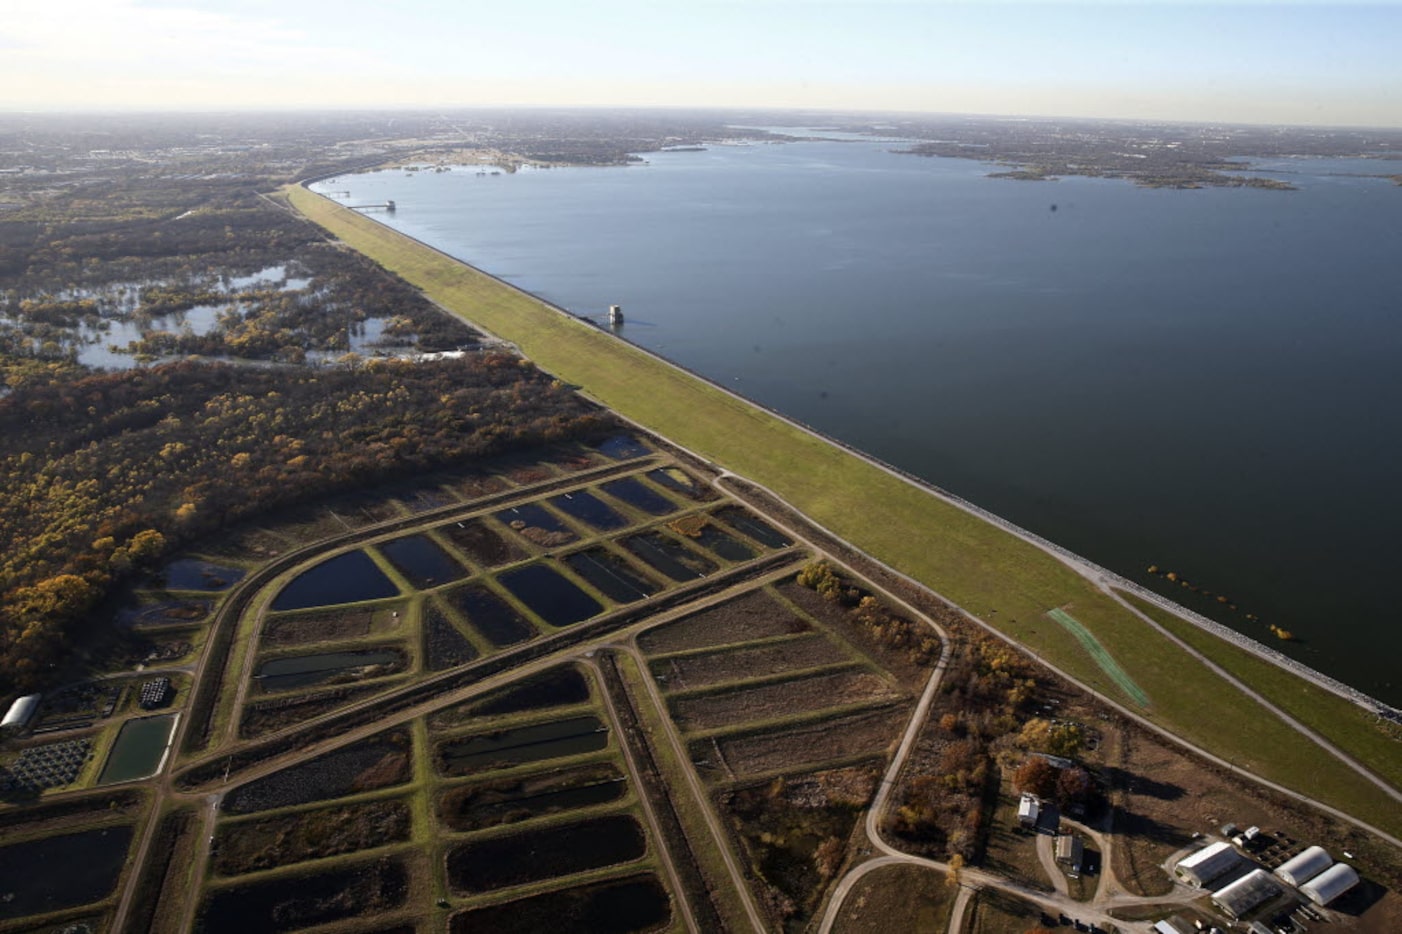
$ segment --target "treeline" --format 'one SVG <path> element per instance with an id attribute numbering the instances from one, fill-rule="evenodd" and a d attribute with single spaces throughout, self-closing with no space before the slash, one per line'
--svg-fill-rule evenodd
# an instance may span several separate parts
<path id="1" fill-rule="evenodd" d="M 815 591 L 830 601 L 846 607 L 850 618 L 862 633 L 875 644 L 902 655 L 910 664 L 923 667 L 933 664 L 940 655 L 940 640 L 929 628 L 892 613 L 879 600 L 843 579 L 828 562 L 820 560 L 804 566 L 796 576 L 797 583 Z"/>
<path id="2" fill-rule="evenodd" d="M 898 804 L 889 822 L 893 833 L 929 852 L 939 852 L 969 860 L 977 859 L 982 849 L 985 825 L 995 801 L 1000 772 L 996 752 L 1017 747 L 1022 741 L 1021 730 L 1037 687 L 1032 666 L 1013 646 L 976 631 L 960 647 L 943 679 L 937 726 L 924 740 L 938 747 L 925 770 L 912 776 L 904 785 Z M 1027 739 L 1040 741 L 1042 733 L 1029 730 Z"/>
<path id="3" fill-rule="evenodd" d="M 526 362 L 501 352 L 428 363 L 373 361 L 355 368 L 265 368 L 189 362 L 90 376 L 59 368 L 39 369 L 0 400 L 0 578 L 0 694 L 30 687 L 64 652 L 71 629 L 114 583 L 151 565 L 176 544 L 280 505 L 541 443 L 593 436 L 608 429 L 608 417 Z"/>

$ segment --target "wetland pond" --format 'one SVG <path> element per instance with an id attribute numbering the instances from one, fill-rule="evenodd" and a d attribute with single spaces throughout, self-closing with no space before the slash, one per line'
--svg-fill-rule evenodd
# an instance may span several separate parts
<path id="1" fill-rule="evenodd" d="M 576 491 L 551 498 L 550 502 L 557 509 L 597 529 L 607 531 L 622 528 L 629 524 L 628 520 L 587 491 Z"/>
<path id="2" fill-rule="evenodd" d="M 595 599 L 545 564 L 534 564 L 519 569 L 502 573 L 498 578 L 499 583 L 551 626 L 561 627 L 573 624 L 598 614 L 604 608 Z"/>
<path id="3" fill-rule="evenodd" d="M 83 831 L 0 847 L 0 920 L 55 911 L 90 903 L 106 897 L 115 887 L 133 836 L 131 825 Z"/>
<path id="4" fill-rule="evenodd" d="M 533 934 L 547 930 L 589 931 L 593 934 L 629 934 L 636 931 L 653 930 L 667 922 L 671 917 L 670 900 L 656 876 L 645 874 L 552 891 L 482 908 L 472 909 L 453 916 L 450 928 L 451 934 L 472 934 L 488 930 L 496 934 Z"/>
<path id="5" fill-rule="evenodd" d="M 535 628 L 496 594 L 481 586 L 470 586 L 453 591 L 445 596 L 450 604 L 464 614 L 472 626 L 496 647 L 503 647 L 531 639 L 537 634 Z"/>
<path id="6" fill-rule="evenodd" d="M 578 668 L 572 665 L 564 665 L 529 677 L 507 686 L 490 691 L 480 697 L 446 709 L 433 716 L 434 728 L 447 728 L 477 717 L 486 717 L 530 711 L 537 712 L 552 708 L 583 703 L 590 698 L 589 682 Z"/>
<path id="7" fill-rule="evenodd" d="M 608 744 L 609 731 L 596 716 L 580 716 L 444 741 L 438 748 L 444 775 L 462 775 L 601 750 Z"/>
<path id="8" fill-rule="evenodd" d="M 748 561 L 755 557 L 755 552 L 749 547 L 715 526 L 709 523 L 700 529 L 694 540 L 704 547 L 727 561 L 738 562 Z"/>
<path id="9" fill-rule="evenodd" d="M 122 727 L 99 777 L 98 785 L 106 785 L 146 778 L 155 773 L 161 766 L 176 725 L 179 714 L 166 715 L 128 720 Z"/>
<path id="10" fill-rule="evenodd" d="M 382 543 L 377 546 L 381 552 L 406 579 L 417 589 L 427 589 L 467 576 L 468 571 L 454 560 L 435 542 L 426 535 L 417 534 Z"/>
<path id="11" fill-rule="evenodd" d="M 226 590 L 245 576 L 246 572 L 242 569 L 218 565 L 208 561 L 193 558 L 176 560 L 166 565 L 160 573 L 159 578 L 164 589 L 173 590 L 216 591 Z"/>
<path id="12" fill-rule="evenodd" d="M 301 573 L 285 586 L 273 602 L 271 609 L 275 611 L 292 610 L 365 601 L 398 596 L 399 590 L 364 551 L 357 550 L 331 558 Z"/>
<path id="13" fill-rule="evenodd" d="M 514 530 L 524 538 L 542 547 L 554 547 L 572 542 L 577 538 L 576 533 L 554 514 L 539 504 L 530 503 L 504 510 L 495 514 L 496 519 Z"/>
<path id="14" fill-rule="evenodd" d="M 646 841 L 641 827 L 632 816 L 612 815 L 573 823 L 517 832 L 510 835 L 462 844 L 448 853 L 447 872 L 451 888 L 461 893 L 481 893 L 604 867 L 639 858 L 646 852 Z"/>
<path id="15" fill-rule="evenodd" d="M 465 832 L 593 806 L 620 800 L 628 791 L 627 781 L 612 765 L 595 764 L 568 769 L 453 788 L 442 798 L 441 813 L 445 822 L 455 830 Z"/>
<path id="16" fill-rule="evenodd" d="M 672 580 L 682 582 L 699 579 L 716 570 L 717 565 L 709 559 L 687 548 L 678 542 L 660 533 L 653 532 L 635 536 L 622 540 L 622 546 L 637 557 Z"/>
<path id="17" fill-rule="evenodd" d="M 573 571 L 610 599 L 622 603 L 631 602 L 650 596 L 660 590 L 659 586 L 642 575 L 621 558 L 604 548 L 595 548 L 567 556 L 564 560 Z"/>
<path id="18" fill-rule="evenodd" d="M 396 669 L 402 667 L 404 660 L 403 651 L 392 649 L 362 650 L 305 655 L 271 660 L 260 666 L 254 676 L 265 691 L 276 692 L 322 683 L 345 671 L 373 666 L 392 666 Z"/>
<path id="19" fill-rule="evenodd" d="M 635 477 L 627 477 L 605 483 L 600 486 L 608 495 L 654 516 L 663 516 L 676 511 L 679 507 L 672 501 L 648 487 Z"/>
<path id="20" fill-rule="evenodd" d="M 792 541 L 766 523 L 739 507 L 731 506 L 717 511 L 713 516 L 732 528 L 764 546 L 777 549 L 791 546 Z"/>
<path id="21" fill-rule="evenodd" d="M 631 435 L 617 435 L 607 439 L 597 445 L 597 450 L 609 458 L 620 461 L 641 457 L 651 453 L 650 448 L 639 439 Z"/>

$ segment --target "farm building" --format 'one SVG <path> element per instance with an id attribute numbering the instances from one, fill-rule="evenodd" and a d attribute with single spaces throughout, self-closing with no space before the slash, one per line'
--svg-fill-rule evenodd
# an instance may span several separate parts
<path id="1" fill-rule="evenodd" d="M 1337 863 L 1300 887 L 1300 892 L 1316 904 L 1326 906 L 1337 898 L 1357 885 L 1360 880 L 1356 871 L 1351 867 L 1343 863 Z"/>
<path id="2" fill-rule="evenodd" d="M 17 698 L 11 705 L 0 724 L 0 728 L 9 729 L 23 729 L 34 715 L 38 707 L 42 695 L 32 694 Z"/>
<path id="3" fill-rule="evenodd" d="M 1325 870 L 1332 864 L 1332 860 L 1321 846 L 1311 846 L 1277 868 L 1274 873 L 1289 885 L 1298 887 Z"/>
<path id="4" fill-rule="evenodd" d="M 1175 867 L 1175 874 L 1181 880 L 1197 887 L 1202 887 L 1234 868 L 1240 863 L 1241 857 L 1228 842 L 1216 842 L 1178 862 Z"/>
<path id="5" fill-rule="evenodd" d="M 1055 861 L 1066 866 L 1072 874 L 1080 873 L 1084 857 L 1084 848 L 1081 839 L 1069 834 L 1064 834 L 1056 837 L 1055 854 Z"/>
<path id="6" fill-rule="evenodd" d="M 1237 919 L 1266 901 L 1279 894 L 1282 890 L 1276 881 L 1264 870 L 1258 868 L 1216 892 L 1211 899 L 1213 903 L 1232 918 Z"/>
<path id="7" fill-rule="evenodd" d="M 1035 796 L 1028 794 L 1022 794 L 1018 809 L 1018 819 L 1020 824 L 1025 827 L 1035 826 L 1039 818 L 1041 809 L 1039 800 Z"/>

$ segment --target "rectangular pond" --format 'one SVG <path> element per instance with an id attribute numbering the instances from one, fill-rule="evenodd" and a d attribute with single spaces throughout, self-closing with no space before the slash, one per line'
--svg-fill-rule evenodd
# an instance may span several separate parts
<path id="1" fill-rule="evenodd" d="M 634 477 L 626 477 L 605 483 L 599 487 L 610 496 L 652 515 L 659 516 L 670 514 L 679 508 L 677 504 Z"/>
<path id="2" fill-rule="evenodd" d="M 783 548 L 791 545 L 793 541 L 766 523 L 739 507 L 725 507 L 714 514 L 715 518 L 723 522 L 731 528 L 764 546 L 771 548 Z"/>
<path id="3" fill-rule="evenodd" d="M 716 570 L 717 565 L 709 559 L 687 548 L 675 540 L 660 533 L 653 532 L 634 536 L 620 541 L 623 547 L 653 568 L 675 581 L 684 582 L 704 577 Z"/>
<path id="4" fill-rule="evenodd" d="M 457 589 L 446 595 L 448 602 L 466 616 L 469 623 L 483 636 L 495 646 L 502 647 L 531 639 L 537 635 L 535 628 L 496 594 L 479 585 Z"/>
<path id="5" fill-rule="evenodd" d="M 379 544 L 378 549 L 391 563 L 416 589 L 426 589 L 466 577 L 468 570 L 454 560 L 435 542 L 426 535 L 415 534 Z"/>
<path id="6" fill-rule="evenodd" d="M 586 523 L 594 528 L 606 531 L 620 529 L 630 524 L 628 520 L 589 492 L 585 491 L 577 491 L 552 497 L 549 502 L 556 508 L 570 516 Z"/>
<path id="7" fill-rule="evenodd" d="M 660 590 L 659 586 L 644 576 L 620 557 L 603 548 L 596 548 L 567 556 L 564 560 L 573 571 L 610 599 L 622 603 L 631 602 L 650 596 Z"/>
<path id="8" fill-rule="evenodd" d="M 444 741 L 438 750 L 444 775 L 462 775 L 601 750 L 608 744 L 608 729 L 596 716 L 580 716 Z"/>
<path id="9" fill-rule="evenodd" d="M 129 720 L 123 725 L 98 780 L 99 786 L 147 778 L 156 773 L 163 763 L 180 714 L 168 714 Z"/>
<path id="10" fill-rule="evenodd" d="M 274 659 L 260 666 L 254 676 L 266 691 L 287 690 L 323 682 L 344 671 L 372 666 L 392 666 L 396 669 L 403 667 L 405 659 L 402 651 L 392 648 L 312 654 Z"/>
<path id="11" fill-rule="evenodd" d="M 498 582 L 553 627 L 567 626 L 598 614 L 603 608 L 599 602 L 551 568 L 543 564 L 533 564 L 519 569 L 506 572 L 498 576 Z"/>

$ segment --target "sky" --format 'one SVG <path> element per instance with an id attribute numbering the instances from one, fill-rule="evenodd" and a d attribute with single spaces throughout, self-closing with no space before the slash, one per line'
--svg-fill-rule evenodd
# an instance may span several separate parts
<path id="1" fill-rule="evenodd" d="M 1135 0 L 1092 0 L 1083 3 L 912 0 L 389 0 L 0 0 L 0 110 L 190 110 L 498 106 L 736 106 L 1402 127 L 1402 0 L 1365 3 L 1238 0 L 1211 3 Z"/>

